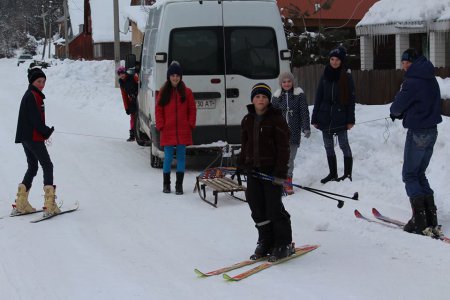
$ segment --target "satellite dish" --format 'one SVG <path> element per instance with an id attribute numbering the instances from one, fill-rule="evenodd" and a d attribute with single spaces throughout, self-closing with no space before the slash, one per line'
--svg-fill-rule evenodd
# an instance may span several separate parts
<path id="1" fill-rule="evenodd" d="M 123 30 L 123 34 L 127 34 L 129 31 L 130 24 L 130 20 L 127 18 L 124 23 Z"/>

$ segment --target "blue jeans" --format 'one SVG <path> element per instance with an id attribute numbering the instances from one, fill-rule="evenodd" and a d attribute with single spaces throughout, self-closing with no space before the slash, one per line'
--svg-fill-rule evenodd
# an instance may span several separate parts
<path id="1" fill-rule="evenodd" d="M 402 179 L 405 184 L 405 187 L 408 197 L 413 198 L 420 196 L 431 195 L 434 193 L 430 186 L 426 177 L 425 172 L 428 166 L 433 153 L 433 148 L 437 139 L 438 132 L 436 126 L 425 129 L 408 129 L 404 151 L 404 160 L 402 172 Z"/>
<path id="2" fill-rule="evenodd" d="M 186 146 L 184 145 L 178 145 L 176 146 L 164 146 L 164 154 L 163 169 L 163 173 L 170 173 L 171 169 L 172 160 L 173 160 L 174 149 L 176 148 L 177 168 L 177 172 L 185 172 L 185 166 Z"/>

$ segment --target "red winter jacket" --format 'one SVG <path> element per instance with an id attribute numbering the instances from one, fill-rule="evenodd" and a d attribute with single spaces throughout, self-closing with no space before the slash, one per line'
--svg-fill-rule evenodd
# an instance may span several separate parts
<path id="1" fill-rule="evenodd" d="M 181 96 L 177 90 L 171 87 L 171 94 L 169 103 L 164 106 L 159 105 L 161 92 L 158 96 L 155 109 L 156 113 L 156 127 L 160 132 L 160 145 L 163 146 L 188 145 L 192 145 L 192 131 L 195 127 L 196 121 L 196 106 L 192 91 L 186 87 L 185 90 L 185 101 L 181 103 Z"/>

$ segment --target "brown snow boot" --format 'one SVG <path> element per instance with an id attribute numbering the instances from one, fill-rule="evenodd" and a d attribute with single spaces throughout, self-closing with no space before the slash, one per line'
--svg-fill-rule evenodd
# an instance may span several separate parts
<path id="1" fill-rule="evenodd" d="M 26 186 L 22 183 L 20 183 L 18 187 L 17 197 L 13 206 L 13 210 L 11 214 L 24 213 L 30 213 L 36 211 L 36 209 L 32 207 L 28 200 L 29 190 L 28 192 Z"/>
<path id="2" fill-rule="evenodd" d="M 58 206 L 55 201 L 56 197 L 55 192 L 56 186 L 52 185 L 45 185 L 44 188 L 45 195 L 44 196 L 44 206 L 43 208 L 44 212 L 44 216 L 48 216 L 58 214 L 61 212 Z"/>

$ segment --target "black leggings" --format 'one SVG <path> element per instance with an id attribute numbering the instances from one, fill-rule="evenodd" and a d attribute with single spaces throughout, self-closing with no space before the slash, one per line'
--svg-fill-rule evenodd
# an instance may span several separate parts
<path id="1" fill-rule="evenodd" d="M 31 188 L 33 180 L 36 175 L 38 171 L 38 162 L 40 163 L 43 171 L 44 185 L 53 185 L 53 165 L 44 142 L 24 141 L 22 143 L 27 158 L 28 168 L 24 176 L 22 183 L 26 186 L 28 191 Z"/>

